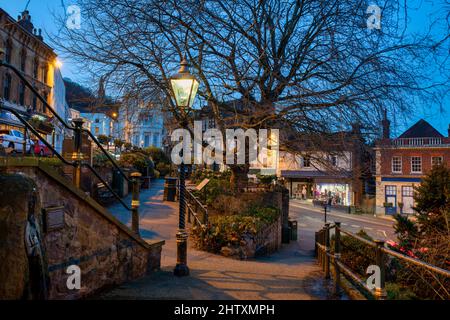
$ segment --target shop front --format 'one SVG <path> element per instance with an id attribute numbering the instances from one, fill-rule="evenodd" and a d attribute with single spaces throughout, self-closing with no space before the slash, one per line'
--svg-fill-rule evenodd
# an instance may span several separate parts
<path id="1" fill-rule="evenodd" d="M 351 205 L 351 201 L 350 184 L 336 181 L 328 181 L 326 182 L 316 182 L 314 185 L 314 200 L 318 200 L 326 203 L 330 205 L 338 205 L 347 206 Z"/>
<path id="2" fill-rule="evenodd" d="M 351 179 L 349 178 L 349 174 L 337 174 L 315 171 L 307 171 L 281 170 L 281 176 L 285 182 L 286 187 L 289 189 L 291 198 L 306 200 L 309 200 L 315 202 L 327 203 L 328 205 L 341 206 L 352 206 L 352 196 Z"/>

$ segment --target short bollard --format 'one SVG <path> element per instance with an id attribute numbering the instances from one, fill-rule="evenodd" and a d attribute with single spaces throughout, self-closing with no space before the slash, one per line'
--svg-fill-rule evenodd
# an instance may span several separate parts
<path id="1" fill-rule="evenodd" d="M 140 203 L 139 200 L 139 185 L 140 181 L 141 173 L 137 172 L 133 172 L 132 174 L 131 172 L 132 184 L 132 205 L 131 203 L 132 211 L 132 230 L 135 234 L 139 235 L 139 215 L 138 211 Z"/>
<path id="2" fill-rule="evenodd" d="M 380 287 L 375 289 L 375 295 L 377 299 L 382 300 L 386 299 L 387 295 L 385 288 L 385 256 L 383 250 L 385 241 L 381 240 L 375 240 L 376 246 L 377 244 L 376 253 L 376 263 L 380 269 Z"/>

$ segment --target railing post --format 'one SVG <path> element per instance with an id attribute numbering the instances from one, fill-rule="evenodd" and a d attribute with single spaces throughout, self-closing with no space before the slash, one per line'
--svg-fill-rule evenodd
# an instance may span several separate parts
<path id="1" fill-rule="evenodd" d="M 27 128 L 25 127 L 24 131 L 24 135 L 23 150 L 23 155 L 25 156 L 27 152 Z M 30 147 L 31 149 L 31 144 Z"/>
<path id="2" fill-rule="evenodd" d="M 380 300 L 382 300 L 386 299 L 387 294 L 385 288 L 385 256 L 383 250 L 385 241 L 381 240 L 375 240 L 376 246 L 377 244 L 376 253 L 376 262 L 380 270 L 380 287 L 375 289 L 375 297 Z"/>
<path id="3" fill-rule="evenodd" d="M 84 120 L 81 118 L 77 118 L 72 120 L 75 126 L 74 135 L 74 151 L 72 155 L 72 159 L 74 162 L 74 167 L 73 180 L 76 187 L 80 188 L 81 184 L 81 161 L 83 160 L 82 147 L 82 128 Z"/>
<path id="4" fill-rule="evenodd" d="M 132 174 L 131 172 L 132 182 L 132 201 L 131 205 L 132 209 L 132 230 L 135 234 L 139 235 L 139 213 L 138 211 L 140 203 L 139 198 L 139 188 L 141 173 L 137 172 L 133 172 Z"/>
<path id="5" fill-rule="evenodd" d="M 330 251 L 330 223 L 326 223 L 325 226 L 325 279 L 329 279 L 330 277 L 330 259 L 329 255 Z"/>
<path id="6" fill-rule="evenodd" d="M 317 244 L 318 240 L 318 232 L 315 232 L 315 241 L 314 254 L 317 259 L 318 257 L 318 248 Z"/>
<path id="7" fill-rule="evenodd" d="M 336 295 L 340 294 L 340 270 L 338 264 L 341 258 L 341 252 L 340 233 L 341 223 L 339 222 L 335 222 L 335 240 L 334 257 L 335 261 L 334 265 L 335 273 L 335 293 Z"/>

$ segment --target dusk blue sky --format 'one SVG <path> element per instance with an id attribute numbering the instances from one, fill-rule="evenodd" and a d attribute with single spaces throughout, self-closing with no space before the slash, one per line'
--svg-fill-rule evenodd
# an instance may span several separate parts
<path id="1" fill-rule="evenodd" d="M 447 129 L 450 123 L 450 98 L 449 97 L 443 102 L 444 110 L 439 110 L 438 106 L 425 105 L 421 106 L 415 106 L 415 111 L 411 114 L 404 117 L 399 117 L 393 125 L 393 135 L 398 135 L 421 118 L 425 119 L 438 129 L 441 133 L 447 136 Z M 42 28 L 44 36 L 58 32 L 57 27 L 53 20 L 53 14 L 59 15 L 64 14 L 65 10 L 63 4 L 67 6 L 73 4 L 73 1 L 67 0 L 30 0 L 28 8 L 32 17 L 32 20 L 36 28 Z M 434 13 L 444 9 L 439 7 L 436 2 L 423 0 L 421 1 L 416 1 L 415 10 L 412 10 L 408 13 L 410 22 L 407 29 L 412 32 L 424 30 L 429 25 L 430 17 L 430 13 Z M 88 75 L 79 70 L 75 64 L 66 57 L 60 59 L 63 61 L 62 72 L 64 77 L 68 77 L 74 80 L 82 83 L 86 83 Z M 15 18 L 24 10 L 28 0 L 0 0 L 0 7 Z M 438 32 L 444 32 L 441 28 Z M 58 48 L 54 49 L 58 54 Z M 376 5 L 376 0 L 372 1 Z"/>

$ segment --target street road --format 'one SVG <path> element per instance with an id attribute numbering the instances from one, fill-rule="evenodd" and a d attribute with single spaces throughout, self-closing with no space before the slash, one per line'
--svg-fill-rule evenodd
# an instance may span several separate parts
<path id="1" fill-rule="evenodd" d="M 342 229 L 356 234 L 359 230 L 363 230 L 368 234 L 375 239 L 388 240 L 397 241 L 393 227 L 394 222 L 390 220 L 363 215 L 348 214 L 336 211 L 327 212 L 327 221 L 331 223 L 337 221 L 341 222 Z M 299 237 L 300 242 L 304 242 L 305 249 L 309 249 L 314 247 L 314 233 L 323 227 L 324 223 L 324 217 L 323 208 L 315 207 L 309 205 L 300 203 L 295 200 L 290 200 L 290 218 L 298 221 Z"/>

